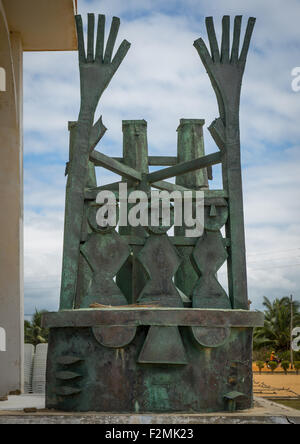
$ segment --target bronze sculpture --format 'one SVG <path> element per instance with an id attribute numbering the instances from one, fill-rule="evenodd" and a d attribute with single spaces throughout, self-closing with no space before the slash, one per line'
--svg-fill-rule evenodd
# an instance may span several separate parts
<path id="1" fill-rule="evenodd" d="M 148 157 L 147 126 L 145 120 L 123 121 L 123 158 L 111 158 L 94 149 L 106 131 L 101 118 L 94 124 L 94 115 L 101 96 L 131 46 L 125 39 L 112 60 L 112 54 L 120 22 L 114 17 L 105 51 L 104 46 L 104 16 L 99 15 L 96 48 L 94 53 L 94 15 L 89 13 L 87 51 L 85 55 L 82 21 L 80 16 L 76 17 L 78 33 L 81 86 L 81 106 L 78 121 L 70 124 L 70 159 L 67 172 L 64 248 L 60 311 L 45 315 L 45 325 L 50 328 L 46 402 L 48 407 L 72 411 L 112 411 L 116 412 L 179 411 L 205 412 L 248 407 L 252 406 L 252 331 L 254 326 L 263 324 L 263 315 L 248 310 L 240 154 L 239 111 L 241 84 L 255 19 L 249 19 L 244 42 L 240 53 L 241 16 L 235 18 L 231 54 L 229 39 L 230 25 L 228 15 L 223 18 L 222 44 L 219 51 L 212 18 L 206 18 L 210 52 L 201 38 L 194 44 L 207 71 L 216 94 L 220 115 L 208 128 L 220 151 L 205 156 L 202 129 L 204 120 L 182 119 L 178 131 L 178 157 Z M 175 227 L 174 237 L 166 233 L 170 226 L 151 227 L 135 226 L 98 228 L 95 220 L 96 196 L 105 187 L 120 201 L 119 182 L 103 187 L 97 187 L 95 169 L 99 165 L 120 175 L 128 190 L 143 191 L 148 197 L 153 187 L 160 190 L 195 193 L 200 189 L 204 194 L 204 232 L 199 238 L 185 237 L 183 227 Z M 223 190 L 209 190 L 208 183 L 212 178 L 211 166 L 222 163 Z M 217 280 L 217 271 L 227 259 L 229 295 Z M 152 165 L 168 167 L 151 173 L 148 167 Z M 223 226 L 227 229 L 225 239 L 220 231 Z M 176 185 L 166 181 L 176 176 Z"/>

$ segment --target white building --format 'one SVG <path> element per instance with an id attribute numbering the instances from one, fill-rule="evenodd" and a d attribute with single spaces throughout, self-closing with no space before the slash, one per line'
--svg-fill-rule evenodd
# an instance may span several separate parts
<path id="1" fill-rule="evenodd" d="M 77 0 L 0 0 L 0 205 L 0 327 L 1 333 L 0 344 L 0 397 L 13 391 L 23 390 L 23 345 L 24 341 L 23 278 L 23 146 L 22 140 L 23 78 L 23 51 L 64 51 L 77 49 L 77 37 L 74 17 L 77 7 Z"/>

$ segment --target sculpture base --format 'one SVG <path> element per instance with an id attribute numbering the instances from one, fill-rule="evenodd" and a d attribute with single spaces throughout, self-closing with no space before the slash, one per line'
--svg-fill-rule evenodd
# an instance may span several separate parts
<path id="1" fill-rule="evenodd" d="M 50 328 L 47 371 L 46 407 L 64 411 L 131 412 L 137 413 L 152 412 L 209 412 L 251 408 L 252 404 L 252 331 L 254 326 L 263 324 L 263 317 L 261 313 L 239 310 L 163 309 L 110 309 L 62 311 L 58 313 L 45 314 L 44 325 Z"/>

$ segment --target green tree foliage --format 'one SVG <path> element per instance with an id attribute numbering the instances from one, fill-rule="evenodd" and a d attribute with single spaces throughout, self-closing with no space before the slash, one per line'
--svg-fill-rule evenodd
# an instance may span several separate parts
<path id="1" fill-rule="evenodd" d="M 277 367 L 278 367 L 278 363 L 275 361 L 270 361 L 268 364 L 268 365 L 270 368 L 272 372 L 272 374 Z"/>
<path id="2" fill-rule="evenodd" d="M 257 361 L 256 364 L 259 369 L 259 373 L 261 374 L 261 371 L 264 367 L 265 366 L 265 362 L 263 361 Z"/>
<path id="3" fill-rule="evenodd" d="M 290 345 L 290 330 L 291 312 L 290 299 L 286 297 L 280 299 L 276 299 L 272 302 L 265 296 L 263 304 L 265 308 L 265 319 L 264 326 L 255 329 L 254 334 L 254 349 L 259 349 L 262 347 L 269 347 L 277 351 L 284 351 L 289 349 Z M 293 326 L 297 326 L 300 325 L 300 314 L 299 310 L 300 306 L 299 302 L 293 301 L 293 311 L 294 315 L 293 320 Z"/>
<path id="4" fill-rule="evenodd" d="M 34 314 L 31 322 L 25 320 L 24 322 L 25 338 L 25 343 L 33 344 L 35 346 L 41 343 L 47 343 L 48 341 L 48 335 L 49 333 L 47 329 L 42 328 L 41 322 L 42 320 L 42 315 L 47 312 L 46 310 L 42 310 L 40 311 L 36 310 L 35 314 Z"/>
<path id="5" fill-rule="evenodd" d="M 298 375 L 300 368 L 300 361 L 296 361 L 295 363 L 294 361 L 294 365 L 296 372 L 297 376 Z"/>
<path id="6" fill-rule="evenodd" d="M 287 370 L 288 370 L 290 366 L 290 362 L 286 360 L 281 363 L 281 367 L 282 367 L 285 373 L 286 374 L 287 374 Z"/>

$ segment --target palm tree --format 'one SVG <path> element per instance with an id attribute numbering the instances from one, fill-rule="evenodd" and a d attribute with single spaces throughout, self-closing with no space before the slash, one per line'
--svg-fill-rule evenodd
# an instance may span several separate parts
<path id="1" fill-rule="evenodd" d="M 47 343 L 48 341 L 48 335 L 49 333 L 47 329 L 42 328 L 42 315 L 48 311 L 44 310 L 39 311 L 36 309 L 35 313 L 32 318 L 31 322 L 27 321 L 24 321 L 25 337 L 25 343 L 29 343 L 34 345 L 35 346 L 41 343 Z"/>
<path id="2" fill-rule="evenodd" d="M 291 311 L 290 300 L 287 296 L 280 299 L 276 299 L 272 302 L 265 296 L 263 304 L 266 309 L 265 312 L 265 318 L 264 327 L 256 328 L 254 332 L 254 348 L 258 349 L 264 346 L 270 346 L 277 351 L 289 350 L 290 344 L 290 331 Z M 300 304 L 294 300 L 293 305 L 294 318 L 293 316 L 294 326 L 299 325 L 300 321 L 300 315 L 299 310 Z"/>

